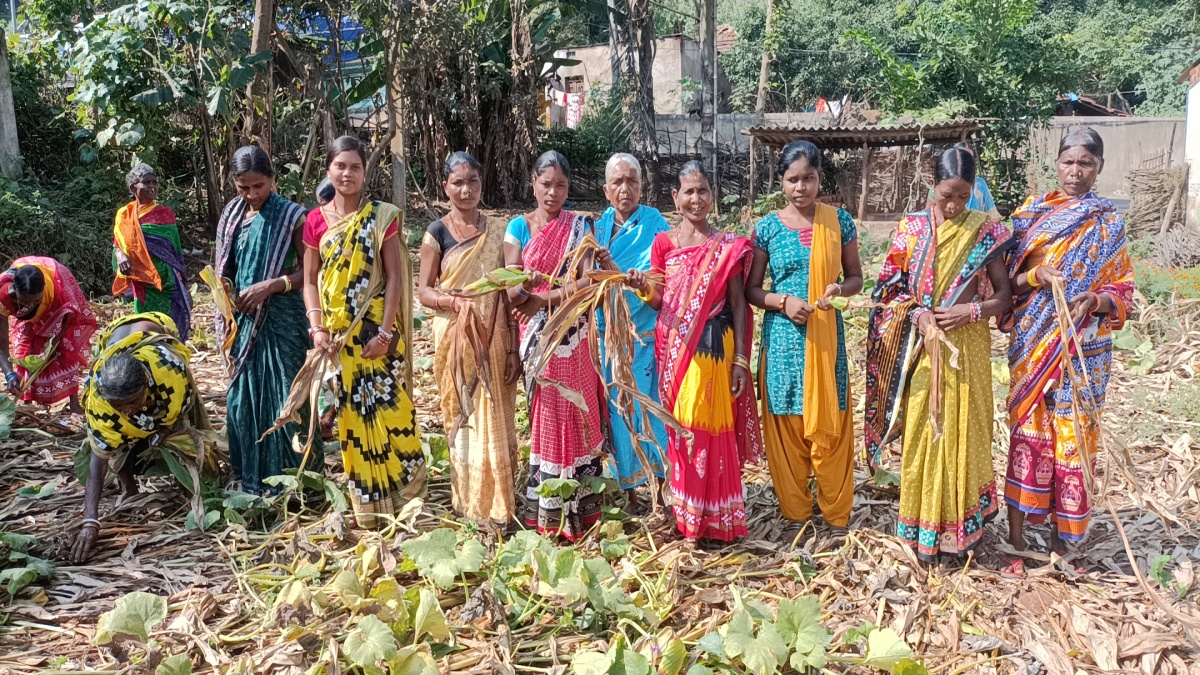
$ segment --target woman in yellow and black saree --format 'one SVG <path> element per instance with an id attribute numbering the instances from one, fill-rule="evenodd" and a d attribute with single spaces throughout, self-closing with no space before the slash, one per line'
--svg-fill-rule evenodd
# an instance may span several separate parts
<path id="1" fill-rule="evenodd" d="M 109 324 L 97 341 L 95 358 L 80 398 L 87 422 L 87 447 L 92 455 L 86 480 L 84 518 L 71 552 L 72 563 L 79 564 L 90 558 L 99 537 L 98 509 L 105 478 L 110 467 L 118 473 L 123 498 L 137 491 L 136 475 L 144 474 L 160 464 L 193 493 L 193 517 L 202 524 L 203 506 L 196 489 L 202 475 L 217 475 L 225 448 L 218 434 L 214 431 L 189 366 L 191 352 L 180 340 L 174 320 L 162 313 L 150 312 L 123 317 Z"/>
<path id="2" fill-rule="evenodd" d="M 369 528 L 384 524 L 378 516 L 393 516 L 406 501 L 423 494 L 426 472 L 411 394 L 412 275 L 408 258 L 398 239 L 399 210 L 395 205 L 363 199 L 362 190 L 365 177 L 366 147 L 355 137 L 341 137 L 330 146 L 326 172 L 336 191 L 333 201 L 309 213 L 305 226 L 304 297 L 314 347 L 337 357 L 338 438 L 358 525 Z"/>

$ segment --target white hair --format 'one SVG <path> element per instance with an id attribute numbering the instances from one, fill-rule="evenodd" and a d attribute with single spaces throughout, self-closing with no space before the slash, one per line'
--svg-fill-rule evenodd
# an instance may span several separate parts
<path id="1" fill-rule="evenodd" d="M 605 170 L 605 182 L 607 183 L 622 164 L 627 165 L 636 171 L 640 180 L 642 171 L 640 163 L 634 155 L 622 152 L 612 155 L 607 162 Z"/>

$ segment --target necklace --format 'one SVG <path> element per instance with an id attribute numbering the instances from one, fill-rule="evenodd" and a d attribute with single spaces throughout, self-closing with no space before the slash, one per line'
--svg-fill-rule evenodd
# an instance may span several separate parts
<path id="1" fill-rule="evenodd" d="M 470 226 L 473 231 L 470 235 L 464 234 L 468 225 L 464 219 L 461 228 L 455 223 L 454 212 L 450 212 L 445 219 L 445 222 L 455 240 L 460 242 L 476 235 L 480 231 L 479 224 L 483 217 L 482 214 L 478 214 L 476 218 L 475 224 Z"/>

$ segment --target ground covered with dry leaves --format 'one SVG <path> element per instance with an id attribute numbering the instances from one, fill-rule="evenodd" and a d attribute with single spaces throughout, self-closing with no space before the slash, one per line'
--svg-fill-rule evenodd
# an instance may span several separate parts
<path id="1" fill-rule="evenodd" d="M 1195 434 L 1200 426 L 1200 380 L 1195 374 L 1200 338 L 1200 302 L 1139 306 L 1131 329 L 1122 335 L 1106 418 L 1109 439 L 1100 470 L 1102 491 L 1083 559 L 1092 570 L 1083 576 L 1061 561 L 1032 561 L 1025 580 L 1004 579 L 997 571 L 1006 528 L 1003 516 L 990 527 L 977 557 L 959 565 L 926 568 L 892 536 L 899 493 L 860 474 L 850 538 L 835 546 L 819 534 L 796 552 L 775 543 L 784 526 L 764 463 L 746 468 L 750 538 L 721 550 L 701 550 L 677 538 L 663 514 L 627 519 L 615 494 L 606 521 L 574 547 L 558 547 L 528 532 L 508 537 L 452 517 L 428 327 L 418 333 L 416 402 L 434 466 L 429 494 L 381 532 L 349 530 L 338 511 L 299 509 L 282 498 L 270 501 L 210 488 L 208 527 L 199 531 L 188 519 L 188 500 L 169 477 L 146 479 L 143 494 L 116 507 L 115 484 L 103 498 L 101 544 L 89 565 L 71 566 L 66 556 L 81 519 L 83 490 L 74 476 L 73 458 L 83 439 L 65 415 L 20 410 L 11 436 L 0 442 L 0 581 L 0 673 L 129 672 L 180 675 L 190 672 L 282 674 L 363 672 L 632 673 L 798 672 L 991 673 L 1200 673 L 1193 571 L 1200 547 L 1193 524 L 1200 522 Z M 199 320 L 194 366 L 213 419 L 224 421 L 224 388 L 208 322 Z M 860 374 L 863 317 L 853 317 L 850 332 Z M 335 451 L 327 457 L 327 476 L 343 481 Z M 1004 435 L 997 433 L 996 468 L 1004 475 Z M 1047 552 L 1045 528 L 1031 529 L 1035 549 Z M 998 406 L 1006 388 L 1003 366 L 996 368 Z M 1123 524 L 1123 535 L 1106 505 L 1111 504 Z"/>

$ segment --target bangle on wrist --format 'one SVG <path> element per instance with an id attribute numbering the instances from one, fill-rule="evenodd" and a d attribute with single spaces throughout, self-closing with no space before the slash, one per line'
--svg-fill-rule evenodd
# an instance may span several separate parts
<path id="1" fill-rule="evenodd" d="M 323 310 L 319 308 L 313 308 L 306 311 L 306 317 L 310 315 L 314 312 L 321 313 L 323 314 Z"/>
<path id="2" fill-rule="evenodd" d="M 639 289 L 635 291 L 636 296 L 644 303 L 648 303 L 652 300 L 653 296 L 653 289 L 645 290 Z"/>
<path id="3" fill-rule="evenodd" d="M 284 285 L 284 293 L 290 292 L 292 289 L 292 285 L 289 277 L 285 275 L 280 277 L 280 279 Z"/>
<path id="4" fill-rule="evenodd" d="M 969 304 L 970 314 L 970 323 L 978 323 L 982 318 L 982 308 L 980 303 L 973 302 Z"/>
<path id="5" fill-rule="evenodd" d="M 312 336 L 318 333 L 323 332 L 328 334 L 328 330 L 323 326 L 311 326 L 308 330 L 309 335 Z"/>
<path id="6" fill-rule="evenodd" d="M 92 518 L 84 518 L 82 522 L 82 527 L 94 527 L 98 530 L 101 526 L 101 523 L 98 519 Z"/>
<path id="7" fill-rule="evenodd" d="M 789 297 L 791 297 L 786 294 L 781 294 L 776 309 L 781 312 L 785 312 L 786 302 Z"/>
<path id="8" fill-rule="evenodd" d="M 1026 273 L 1026 284 L 1032 289 L 1037 289 L 1041 288 L 1041 283 L 1037 276 L 1037 271 L 1045 265 L 1037 265 Z"/>

